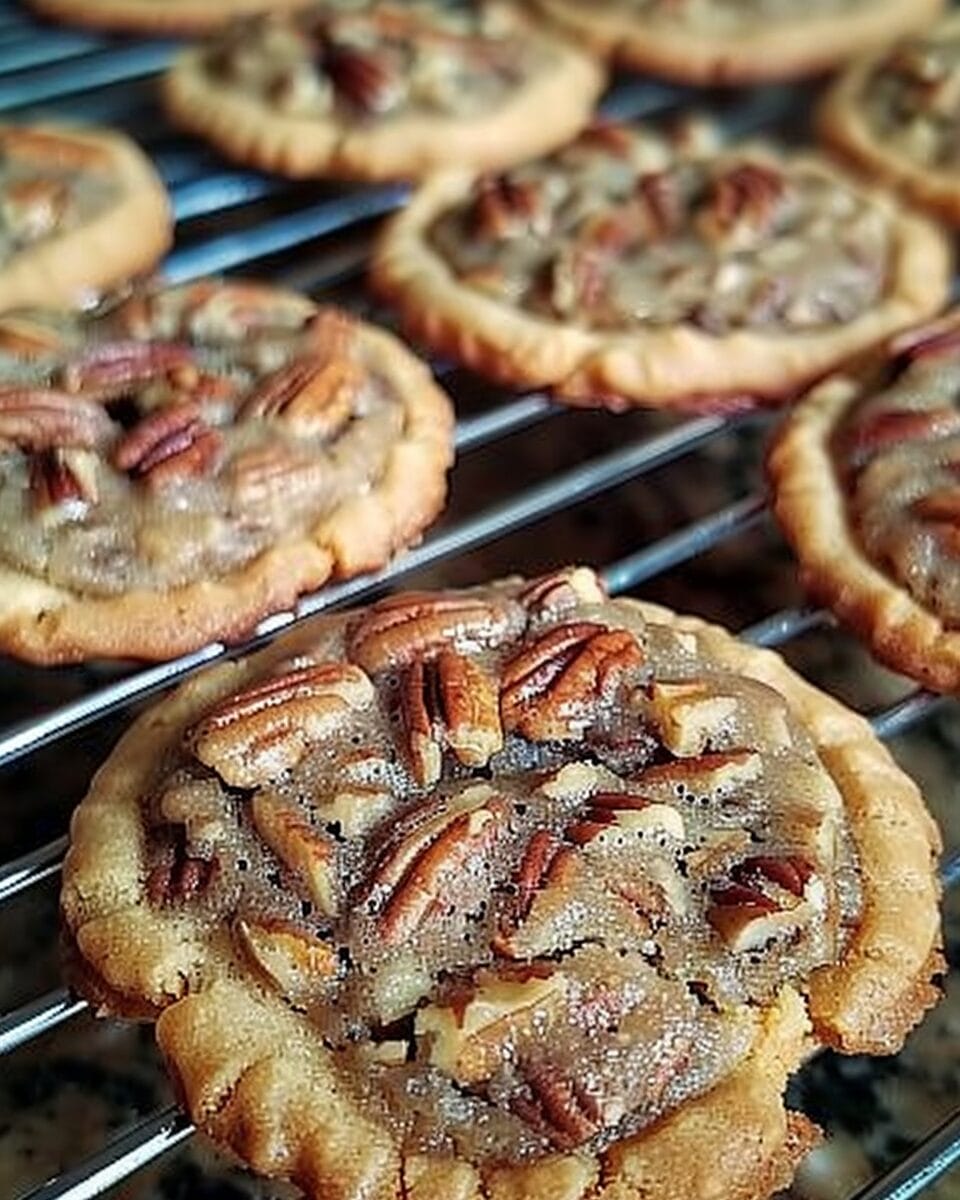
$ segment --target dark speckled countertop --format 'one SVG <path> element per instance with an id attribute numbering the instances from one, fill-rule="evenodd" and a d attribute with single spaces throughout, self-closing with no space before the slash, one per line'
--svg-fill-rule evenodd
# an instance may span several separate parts
<path id="1" fill-rule="evenodd" d="M 830 1140 L 806 1162 L 791 1194 L 809 1200 L 842 1200 L 906 1152 L 960 1103 L 960 896 L 955 890 L 946 904 L 948 954 L 953 965 L 945 1000 L 895 1059 L 846 1058 L 825 1053 L 807 1065 L 791 1087 L 792 1100 L 824 1126 Z M 148 1027 L 113 1024 L 83 1016 L 6 1058 L 0 1071 L 0 1196 L 13 1197 L 92 1152 L 121 1127 L 171 1101 Z M 533 571 L 571 560 L 606 563 L 757 487 L 763 430 L 752 429 L 720 438 L 702 451 L 605 496 L 410 580 L 412 585 L 459 584 L 524 568 Z M 774 530 L 765 525 L 646 585 L 639 594 L 740 627 L 799 599 L 791 561 Z M 506 493 L 512 481 L 537 479 L 663 425 L 663 419 L 641 414 L 619 418 L 581 412 L 548 422 L 468 458 L 456 474 L 451 521 Z M 0 775 L 0 855 L 4 860 L 61 832 L 70 810 L 126 720 L 110 718 Z M 56 889 L 52 881 L 0 908 L 0 1010 L 8 1010 L 58 985 Z M 290 1190 L 256 1180 L 227 1164 L 196 1138 L 111 1193 L 133 1200 L 233 1200 L 288 1196 Z M 943 829 L 947 847 L 960 847 L 960 707 L 949 702 L 924 724 L 896 740 L 892 747 L 901 764 L 920 782 Z M 810 677 L 862 707 L 888 703 L 909 689 L 904 682 L 875 666 L 848 636 L 829 629 L 791 642 L 787 656 Z M 24 696 L 35 711 L 62 701 L 107 676 L 110 668 L 45 672 L 4 665 L 1 724 L 25 715 Z M 926 1194 L 941 1199 L 960 1197 L 960 1174 L 954 1171 Z M 462 407 L 471 409 L 471 388 L 461 380 Z"/>

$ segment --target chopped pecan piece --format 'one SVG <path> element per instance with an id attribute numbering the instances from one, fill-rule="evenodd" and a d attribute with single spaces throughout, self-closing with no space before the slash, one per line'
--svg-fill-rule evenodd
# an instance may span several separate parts
<path id="1" fill-rule="evenodd" d="M 505 595 L 479 599 L 466 594 L 422 593 L 411 592 L 389 597 L 367 609 L 349 633 L 347 650 L 350 658 L 372 674 L 410 664 L 417 658 L 430 658 L 446 647 L 463 652 L 498 646 L 522 631 L 526 622 L 526 613 L 516 601 Z"/>
<path id="2" fill-rule="evenodd" d="M 205 424 L 200 414 L 200 406 L 195 402 L 188 402 L 160 410 L 142 419 L 116 446 L 113 453 L 113 463 L 119 469 L 155 488 L 190 477 L 199 477 L 211 470 L 220 453 L 221 435 Z"/>
<path id="3" fill-rule="evenodd" d="M 722 731 L 724 723 L 736 712 L 737 704 L 735 697 L 719 694 L 709 683 L 702 681 L 673 682 L 654 682 L 646 689 L 635 693 L 633 699 L 642 716 L 651 723 L 657 735 L 670 752 L 680 757 L 691 757 L 703 754 L 710 740 Z"/>
<path id="4" fill-rule="evenodd" d="M 64 366 L 61 373 L 62 386 L 69 392 L 93 393 L 102 399 L 125 391 L 160 376 L 176 376 L 180 371 L 195 372 L 195 353 L 189 345 L 175 342 L 143 341 L 116 341 L 93 346 Z"/>
<path id="5" fill-rule="evenodd" d="M 113 431 L 113 424 L 101 406 L 85 399 L 52 390 L 12 387 L 0 389 L 0 448 L 14 446 L 28 452 L 36 452 L 69 448 L 94 448 L 109 438 Z"/>
<path id="6" fill-rule="evenodd" d="M 504 1063 L 517 1055 L 517 1046 L 533 1034 L 541 1038 L 564 1004 L 568 982 L 558 971 L 544 977 L 530 976 L 525 979 L 496 978 L 479 986 L 453 1004 L 431 1004 L 417 1011 L 414 1034 L 426 1044 L 426 1059 L 462 1084 L 472 1086 L 489 1079 Z"/>
<path id="7" fill-rule="evenodd" d="M 99 461 L 95 454 L 83 449 L 54 449 L 31 455 L 29 462 L 29 485 L 34 506 L 40 511 L 65 505 L 75 505 L 84 509 L 98 500 L 97 472 Z"/>
<path id="8" fill-rule="evenodd" d="M 687 793 L 706 795 L 725 792 L 758 778 L 762 771 L 762 759 L 760 754 L 747 750 L 738 749 L 733 751 L 710 753 L 652 766 L 644 770 L 641 780 L 644 786 L 659 784 L 672 784 Z"/>
<path id="9" fill-rule="evenodd" d="M 217 772 L 227 784 L 237 787 L 256 787 L 296 765 L 308 750 L 312 740 L 345 723 L 352 711 L 362 710 L 373 701 L 373 687 L 368 677 L 357 667 L 337 662 L 301 668 L 258 684 L 219 703 L 187 732 L 187 743 L 201 762 Z"/>
<path id="10" fill-rule="evenodd" d="M 533 180 L 515 181 L 506 176 L 484 176 L 477 182 L 472 212 L 473 229 L 477 236 L 494 240 L 525 235 L 536 229 L 540 232 L 546 213 L 541 185 Z"/>
<path id="11" fill-rule="evenodd" d="M 324 916 L 335 916 L 338 906 L 336 890 L 336 842 L 325 833 L 314 828 L 304 814 L 293 804 L 272 793 L 260 791 L 255 794 L 251 802 L 251 817 L 257 832 L 277 858 L 305 885 L 310 898 Z"/>
<path id="12" fill-rule="evenodd" d="M 589 805 L 582 816 L 567 829 L 567 836 L 578 845 L 586 845 L 595 841 L 608 841 L 625 833 L 659 833 L 681 840 L 686 835 L 682 814 L 672 805 L 656 802 L 642 796 L 624 792 L 600 792 L 590 796 Z"/>
<path id="13" fill-rule="evenodd" d="M 589 568 L 577 567 L 561 569 L 549 575 L 533 580 L 524 586 L 518 594 L 517 599 L 533 617 L 555 617 L 572 610 L 580 604 L 601 603 L 607 599 L 607 592 L 600 578 Z"/>
<path id="14" fill-rule="evenodd" d="M 785 855 L 783 856 L 755 856 L 746 858 L 733 872 L 733 877 L 740 882 L 746 883 L 753 879 L 765 880 L 799 898 L 803 897 L 807 885 L 815 873 L 812 864 L 797 855 Z"/>
<path id="15" fill-rule="evenodd" d="M 597 119 L 584 129 L 577 138 L 577 144 L 596 148 L 619 157 L 628 157 L 634 142 L 634 135 L 627 125 L 603 119 Z"/>
<path id="16" fill-rule="evenodd" d="M 401 101 L 405 93 L 405 87 L 402 64 L 398 56 L 385 47 L 365 51 L 353 46 L 329 46 L 324 56 L 324 67 L 337 92 L 357 107 L 368 113 L 386 113 Z"/>
<path id="17" fill-rule="evenodd" d="M 771 226 L 785 189 L 785 180 L 780 171 L 771 166 L 746 162 L 730 168 L 713 181 L 705 210 L 701 214 L 700 227 L 706 236 L 719 241 L 732 241 L 736 244 L 752 241 L 756 235 L 765 233 Z"/>
<path id="18" fill-rule="evenodd" d="M 525 1122 L 545 1135 L 558 1150 L 571 1150 L 582 1144 L 599 1131 L 603 1121 L 601 1103 L 574 1076 L 563 1074 L 556 1064 L 534 1060 L 523 1062 L 521 1069 L 527 1088 L 526 1093 L 518 1093 L 512 1097 L 511 1107 Z"/>
<path id="19" fill-rule="evenodd" d="M 277 919 L 260 921 L 238 918 L 234 924 L 234 934 L 243 951 L 289 1001 L 296 1002 L 309 996 L 319 983 L 336 975 L 338 962 L 336 952 L 329 944 L 299 930 L 287 923 Z"/>
<path id="20" fill-rule="evenodd" d="M 397 945 L 416 932 L 434 914 L 441 910 L 445 892 L 454 878 L 474 860 L 483 856 L 503 830 L 507 811 L 505 803 L 487 786 L 470 788 L 435 816 L 414 829 L 382 860 L 371 881 L 371 894 L 377 897 L 381 904 L 378 926 L 384 944 Z"/>
<path id="21" fill-rule="evenodd" d="M 654 240 L 666 237 L 679 229 L 684 214 L 677 178 L 670 169 L 644 173 L 638 180 L 636 189 L 645 235 Z"/>
<path id="22" fill-rule="evenodd" d="M 571 859 L 574 853 L 570 847 L 566 847 L 557 835 L 546 829 L 541 829 L 534 834 L 527 845 L 517 871 L 514 915 L 518 921 L 528 916 L 537 893 L 554 879 L 563 875 L 566 865 Z"/>
<path id="23" fill-rule="evenodd" d="M 158 906 L 164 905 L 183 904 L 203 896 L 211 885 L 219 870 L 218 859 L 193 856 L 187 852 L 185 840 L 181 834 L 175 841 L 173 845 L 162 854 L 160 860 L 149 872 L 145 885 L 146 895 L 151 903 Z"/>
<path id="24" fill-rule="evenodd" d="M 7 230 L 16 238 L 29 242 L 49 235 L 57 229 L 67 211 L 70 198 L 69 188 L 64 181 L 51 178 L 27 178 L 8 182 L 3 189 L 0 201 Z"/>
<path id="25" fill-rule="evenodd" d="M 482 767 L 503 745 L 496 682 L 475 662 L 453 651 L 442 651 L 434 661 L 415 660 L 405 671 L 401 685 L 401 705 L 409 758 L 415 779 L 422 786 L 432 786 L 440 778 L 443 748 L 448 746 L 462 764 Z"/>
<path id="26" fill-rule="evenodd" d="M 159 802 L 159 811 L 165 821 L 184 826 L 187 847 L 192 848 L 200 844 L 212 845 L 218 841 L 225 829 L 227 813 L 227 802 L 216 781 L 190 779 L 176 783 L 163 793 Z"/>
<path id="27" fill-rule="evenodd" d="M 641 666 L 644 661 L 644 653 L 632 633 L 589 622 L 576 622 L 554 627 L 504 665 L 501 688 L 501 712 L 505 729 L 536 741 L 573 739 L 579 737 L 596 714 L 598 707 L 611 696 L 625 674 Z"/>
<path id="28" fill-rule="evenodd" d="M 808 898 L 808 889 L 815 877 L 811 864 L 796 856 L 758 856 L 745 860 L 731 871 L 732 882 L 728 885 L 711 889 L 707 920 L 735 954 L 756 949 L 775 938 L 795 933 L 808 923 L 814 911 L 809 897 L 820 898 L 820 888 L 813 888 Z"/>
<path id="29" fill-rule="evenodd" d="M 360 367 L 347 358 L 327 358 L 315 356 L 299 359 L 280 368 L 265 378 L 240 409 L 239 419 L 271 419 L 280 421 L 299 437 L 334 437 L 353 416 L 356 398 L 363 381 L 363 374 Z"/>

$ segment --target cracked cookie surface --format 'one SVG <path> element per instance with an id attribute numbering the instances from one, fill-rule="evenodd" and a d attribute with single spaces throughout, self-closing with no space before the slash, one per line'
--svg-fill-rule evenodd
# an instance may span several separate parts
<path id="1" fill-rule="evenodd" d="M 720 410 L 781 401 L 855 352 L 938 308 L 946 294 L 950 254 L 944 235 L 929 224 L 813 156 L 789 156 L 760 145 L 719 146 L 710 127 L 696 124 L 664 137 L 647 128 L 603 124 L 591 128 L 563 150 L 495 176 L 448 170 L 425 182 L 405 209 L 389 221 L 374 254 L 373 286 L 397 305 L 407 328 L 427 344 L 499 379 L 524 386 L 550 386 L 561 399 L 583 404 L 669 406 Z"/>
<path id="2" fill-rule="evenodd" d="M 828 143 L 855 164 L 904 191 L 915 202 L 954 224 L 960 224 L 960 15 L 952 10 L 926 29 L 885 49 L 882 54 L 855 62 L 828 90 L 818 114 L 819 129 Z"/>
<path id="3" fill-rule="evenodd" d="M 955 310 L 941 320 L 896 336 L 854 375 L 828 380 L 806 396 L 789 416 L 770 451 L 769 464 L 776 515 L 798 555 L 808 588 L 857 629 L 882 661 L 940 691 L 955 691 L 960 685 L 960 494 L 956 484 L 956 465 L 960 458 L 960 414 L 956 402 L 960 383 L 960 315 Z"/>
<path id="4" fill-rule="evenodd" d="M 394 549 L 415 539 L 441 506 L 452 452 L 450 405 L 421 363 L 389 334 L 296 294 L 254 284 L 205 282 L 143 291 L 87 317 L 35 310 L 0 320 L 0 641 L 7 650 L 40 661 L 64 661 L 97 655 L 164 658 L 219 636 L 235 636 L 336 572 L 342 575 L 382 564 Z"/>
<path id="5" fill-rule="evenodd" d="M 605 79 L 601 66 L 568 43 L 534 25 L 517 6 L 497 2 L 450 5 L 431 0 L 403 4 L 323 0 L 293 15 L 264 17 L 234 25 L 206 45 L 184 52 L 165 79 L 166 104 L 174 120 L 240 161 L 295 177 L 332 176 L 372 180 L 416 178 L 442 165 L 460 161 L 485 168 L 507 165 L 561 144 L 586 124 Z"/>
<path id="6" fill-rule="evenodd" d="M 397 594 L 362 611 L 314 620 L 252 659 L 204 673 L 140 720 L 107 764 L 74 819 L 62 900 L 79 985 L 104 1012 L 158 1016 L 158 1036 L 194 1120 L 264 1173 L 291 1177 L 312 1195 L 366 1196 L 613 1197 L 699 1195 L 716 1146 L 742 1145 L 742 1155 L 724 1155 L 716 1195 L 761 1197 L 784 1183 L 817 1134 L 803 1118 L 783 1111 L 782 1089 L 813 1037 L 848 1051 L 891 1051 L 934 999 L 938 938 L 935 831 L 914 788 L 860 720 L 792 675 L 775 655 L 742 646 L 721 630 L 635 601 L 608 601 L 594 573 L 580 569 L 463 592 Z"/>
<path id="7" fill-rule="evenodd" d="M 791 0 L 601 0 L 586 6 L 576 0 L 535 0 L 536 5 L 561 28 L 624 66 L 684 82 L 711 85 L 792 79 L 828 70 L 923 25 L 941 9 L 943 0 L 814 0 L 800 8 Z"/>
<path id="8" fill-rule="evenodd" d="M 78 305 L 92 301 L 99 293 L 153 267 L 170 245 L 172 224 L 167 193 L 152 166 L 135 144 L 118 132 L 47 125 L 28 126 L 1 125 L 0 130 L 0 311 L 36 304 Z"/>

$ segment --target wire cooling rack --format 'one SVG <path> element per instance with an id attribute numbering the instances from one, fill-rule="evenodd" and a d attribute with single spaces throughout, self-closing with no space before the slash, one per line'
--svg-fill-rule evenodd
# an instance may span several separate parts
<path id="1" fill-rule="evenodd" d="M 404 203 L 404 187 L 351 188 L 297 185 L 228 166 L 202 147 L 177 136 L 159 119 L 154 98 L 155 77 L 177 48 L 173 42 L 112 39 L 39 25 L 11 4 L 0 3 L 0 117 L 21 120 L 64 119 L 115 124 L 132 133 L 151 154 L 170 190 L 178 226 L 177 246 L 164 265 L 167 277 L 182 282 L 206 273 L 235 271 L 294 284 L 317 294 L 344 293 L 357 302 L 370 221 Z M 547 473 L 464 516 L 456 514 L 386 570 L 325 589 L 302 599 L 294 612 L 279 613 L 262 622 L 250 644 L 261 642 L 307 615 L 373 595 L 405 577 L 432 567 L 448 573 L 478 548 L 682 462 L 771 418 L 753 416 L 724 421 L 716 416 L 665 421 L 652 418 L 638 437 L 626 418 L 599 417 L 625 430 L 612 449 Z M 36 674 L 26 673 L 21 710 L 31 714 L 0 729 L 0 768 L 8 772 L 37 753 L 147 698 L 234 649 L 216 643 L 168 663 L 106 677 L 88 672 L 82 695 L 46 706 L 34 702 Z M 740 496 L 609 563 L 603 573 L 612 592 L 632 591 L 766 523 L 765 497 L 756 492 Z M 168 1106 L 124 1129 L 97 1152 L 31 1191 L 24 1200 L 86 1200 L 105 1192 L 194 1135 L 183 1113 Z M 542 425 L 551 437 L 563 435 L 558 422 L 575 420 L 540 394 L 510 395 L 482 386 L 481 399 L 456 425 L 460 462 L 454 474 L 454 491 L 473 451 L 496 449 L 512 436 Z M 915 1146 L 907 1157 L 863 1188 L 856 1200 L 904 1200 L 918 1194 L 960 1160 L 959 1110 Z M 787 135 L 807 105 L 802 90 L 772 88 L 733 98 L 707 97 L 729 133 L 740 136 L 774 127 Z M 60 987 L 0 1016 L 0 1058 L 79 1016 L 87 1005 Z M 65 834 L 0 866 L 0 905 L 56 876 L 66 847 Z M 691 100 L 684 90 L 636 79 L 616 84 L 603 103 L 608 116 L 634 117 L 679 109 Z M 828 614 L 811 608 L 788 606 L 752 624 L 741 635 L 758 645 L 783 646 L 830 626 Z M 869 714 L 880 737 L 894 737 L 925 721 L 944 701 L 919 689 Z M 960 886 L 960 849 L 950 847 L 942 868 L 945 887 Z M 446 363 L 434 367 L 451 386 L 461 377 Z"/>

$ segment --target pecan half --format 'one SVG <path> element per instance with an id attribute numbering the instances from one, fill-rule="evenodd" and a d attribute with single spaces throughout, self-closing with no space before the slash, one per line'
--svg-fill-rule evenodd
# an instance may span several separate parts
<path id="1" fill-rule="evenodd" d="M 250 805 L 251 818 L 258 834 L 274 854 L 305 886 L 310 898 L 324 916 L 334 916 L 338 908 L 338 898 L 336 892 L 336 842 L 325 833 L 314 828 L 299 808 L 274 794 L 261 791 L 255 794 Z"/>
<path id="2" fill-rule="evenodd" d="M 434 661 L 417 659 L 406 669 L 400 685 L 401 709 L 408 754 L 414 778 L 421 786 L 432 787 L 441 776 L 443 748 L 449 747 L 460 762 L 470 766 L 483 766 L 502 748 L 503 738 L 498 705 L 498 692 L 495 680 L 477 663 L 453 651 L 442 651 Z"/>
<path id="3" fill-rule="evenodd" d="M 101 406 L 90 401 L 64 393 L 51 390 L 14 387 L 0 390 L 0 447 L 15 446 L 25 451 L 36 452 L 74 447 L 93 449 L 111 436 L 114 426 Z"/>
<path id="4" fill-rule="evenodd" d="M 29 462 L 29 486 L 34 507 L 40 511 L 66 505 L 86 507 L 97 502 L 98 496 L 97 473 L 99 459 L 90 451 L 79 449 L 53 449 L 31 455 Z"/>
<path id="5" fill-rule="evenodd" d="M 764 233 L 770 228 L 785 189 L 785 181 L 781 172 L 771 166 L 746 162 L 732 167 L 712 181 L 705 210 L 701 212 L 700 226 L 705 235 L 713 239 L 738 243 Z"/>
<path id="6" fill-rule="evenodd" d="M 858 422 L 846 433 L 847 450 L 858 463 L 870 454 L 904 442 L 937 439 L 960 434 L 960 411 L 950 406 L 933 409 L 911 410 L 884 410 Z"/>
<path id="7" fill-rule="evenodd" d="M 279 421 L 296 435 L 303 437 L 332 437 L 342 429 L 353 415 L 357 396 L 363 381 L 363 372 L 359 366 L 346 358 L 328 359 L 318 355 L 295 360 L 267 376 L 243 404 L 238 415 L 241 420 L 266 419 Z"/>
<path id="8" fill-rule="evenodd" d="M 542 186 L 534 180 L 515 181 L 506 176 L 484 176 L 476 184 L 472 212 L 473 232 L 481 238 L 498 239 L 530 234 L 535 228 L 542 233 L 542 224 L 547 215 Z"/>
<path id="9" fill-rule="evenodd" d="M 519 1092 L 511 1098 L 511 1108 L 521 1119 L 547 1137 L 557 1150 L 571 1150 L 582 1144 L 599 1131 L 603 1120 L 601 1104 L 574 1076 L 566 1074 L 555 1064 L 535 1060 L 522 1062 L 521 1071 L 526 1084 L 526 1092 Z"/>
<path id="10" fill-rule="evenodd" d="M 355 47 L 333 45 L 327 49 L 323 59 L 323 66 L 338 94 L 367 113 L 384 113 L 390 111 L 403 99 L 406 90 L 401 59 L 385 47 L 365 51 Z"/>
<path id="11" fill-rule="evenodd" d="M 945 487 L 937 490 L 925 496 L 921 497 L 912 504 L 911 511 L 923 520 L 948 522 L 954 524 L 960 524 L 960 487 Z"/>
<path id="12" fill-rule="evenodd" d="M 222 442 L 221 435 L 206 425 L 200 414 L 200 406 L 195 402 L 188 402 L 160 410 L 142 419 L 114 448 L 113 463 L 119 470 L 128 472 L 134 479 L 142 480 L 151 488 L 158 488 L 175 481 L 203 475 L 210 471 L 219 456 Z"/>
<path id="13" fill-rule="evenodd" d="M 551 954 L 570 946 L 576 938 L 583 935 L 582 921 L 578 921 L 574 930 L 569 918 L 574 905 L 580 904 L 581 915 L 584 910 L 594 914 L 595 908 L 584 896 L 576 894 L 583 877 L 583 863 L 577 850 L 550 831 L 541 829 L 532 836 L 525 849 L 515 875 L 516 892 L 511 910 L 505 914 L 491 944 L 498 954 L 507 958 L 524 959 Z"/>
<path id="14" fill-rule="evenodd" d="M 314 487 L 324 474 L 324 466 L 315 455 L 294 452 L 289 446 L 269 444 L 254 447 L 235 456 L 225 471 L 233 499 L 249 519 L 265 518 L 266 514 L 258 511 L 281 502 L 287 502 Z"/>
<path id="15" fill-rule="evenodd" d="M 234 935 L 243 952 L 279 991 L 286 998 L 294 1002 L 305 999 L 315 990 L 318 983 L 330 979 L 336 974 L 338 962 L 336 952 L 328 943 L 303 932 L 281 920 L 254 921 L 238 918 L 233 927 Z"/>
<path id="16" fill-rule="evenodd" d="M 93 393 L 102 398 L 122 393 L 158 377 L 172 375 L 175 380 L 178 372 L 186 371 L 189 377 L 195 370 L 195 353 L 189 345 L 175 342 L 143 341 L 131 340 L 108 342 L 86 349 L 81 356 L 65 364 L 61 372 L 61 384 L 69 392 Z"/>
<path id="17" fill-rule="evenodd" d="M 505 595 L 475 598 L 467 594 L 409 592 L 386 598 L 366 610 L 348 633 L 347 651 L 350 658 L 372 674 L 410 664 L 417 658 L 430 658 L 446 647 L 468 652 L 500 645 L 523 631 L 527 615 L 516 601 Z"/>
<path id="18" fill-rule="evenodd" d="M 425 922 L 442 910 L 443 898 L 453 881 L 471 862 L 484 855 L 503 830 L 507 811 L 505 803 L 487 786 L 478 786 L 463 793 L 443 810 L 414 829 L 382 860 L 371 881 L 371 893 L 381 904 L 378 927 L 381 938 L 386 945 L 397 945 L 418 931 Z"/>
<path id="19" fill-rule="evenodd" d="M 587 621 L 556 626 L 526 647 L 502 668 L 501 711 L 504 727 L 509 732 L 517 732 L 532 740 L 568 740 L 579 737 L 597 713 L 599 706 L 612 695 L 625 673 L 642 666 L 645 655 L 633 634 Z"/>
<path id="20" fill-rule="evenodd" d="M 652 682 L 648 688 L 639 690 L 632 699 L 638 711 L 670 752 L 680 757 L 689 757 L 702 755 L 711 739 L 722 733 L 724 724 L 736 713 L 737 703 L 735 697 L 719 694 L 709 683 L 699 680 L 676 682 Z"/>
<path id="21" fill-rule="evenodd" d="M 517 1046 L 532 1035 L 542 1036 L 564 1006 L 568 982 L 558 971 L 542 977 L 534 975 L 523 980 L 496 978 L 475 988 L 464 997 L 457 997 L 453 1004 L 431 1004 L 417 1011 L 414 1035 L 426 1045 L 426 1060 L 465 1086 L 474 1086 L 488 1079 L 517 1055 Z"/>
<path id="22" fill-rule="evenodd" d="M 373 701 L 373 686 L 360 668 L 338 662 L 302 668 L 257 684 L 219 703 L 186 733 L 187 744 L 201 762 L 212 769 L 231 787 L 256 787 L 296 765 L 308 750 L 312 740 L 342 725 L 353 711 L 361 710 Z"/>

